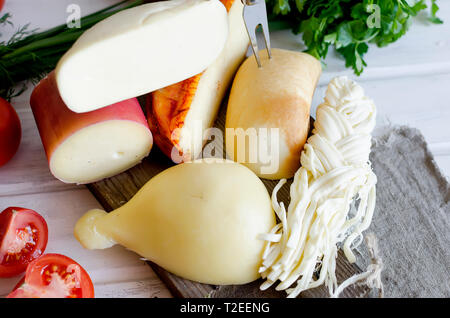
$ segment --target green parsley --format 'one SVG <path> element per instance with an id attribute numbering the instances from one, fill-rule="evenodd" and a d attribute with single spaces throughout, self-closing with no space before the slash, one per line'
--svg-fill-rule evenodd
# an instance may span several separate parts
<path id="1" fill-rule="evenodd" d="M 306 52 L 322 60 L 326 58 L 330 46 L 334 47 L 345 60 L 346 66 L 352 68 L 357 75 L 361 74 L 366 64 L 363 57 L 369 48 L 368 43 L 374 43 L 381 48 L 396 41 L 406 33 L 412 21 L 413 17 L 423 10 L 429 9 L 429 15 L 428 19 L 431 23 L 440 24 L 444 22 L 436 16 L 439 8 L 435 0 L 417 0 L 413 1 L 401 0 L 266 0 L 268 9 L 271 30 L 290 28 L 296 34 L 302 34 L 303 41 L 307 48 Z"/>

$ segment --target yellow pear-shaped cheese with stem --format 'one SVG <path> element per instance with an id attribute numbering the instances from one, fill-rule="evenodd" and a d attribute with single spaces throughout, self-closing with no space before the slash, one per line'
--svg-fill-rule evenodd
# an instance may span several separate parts
<path id="1" fill-rule="evenodd" d="M 185 163 L 169 168 L 148 181 L 127 204 L 110 213 L 99 210 L 91 210 L 78 221 L 75 228 L 75 236 L 85 248 L 100 249 L 110 247 L 117 243 L 122 245 L 175 274 L 188 279 L 204 283 L 223 285 L 248 283 L 260 277 L 259 270 L 264 244 L 258 237 L 259 234 L 268 233 L 276 223 L 268 192 L 261 180 L 250 170 L 244 166 L 228 160 L 209 162 L 199 160 L 189 163 Z"/>

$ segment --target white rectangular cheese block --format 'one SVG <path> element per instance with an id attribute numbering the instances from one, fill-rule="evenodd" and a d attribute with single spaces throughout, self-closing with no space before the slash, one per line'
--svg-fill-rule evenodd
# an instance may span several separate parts
<path id="1" fill-rule="evenodd" d="M 84 33 L 61 59 L 56 68 L 56 78 L 59 92 L 66 105 L 75 112 L 87 112 L 130 98 L 145 94 L 180 81 L 202 72 L 213 62 L 223 49 L 228 33 L 227 11 L 219 0 L 172 0 L 147 4 L 122 11 L 98 23 Z"/>

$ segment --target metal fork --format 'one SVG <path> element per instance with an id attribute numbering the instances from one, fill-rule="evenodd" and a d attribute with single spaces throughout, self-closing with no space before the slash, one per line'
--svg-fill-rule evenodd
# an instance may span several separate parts
<path id="1" fill-rule="evenodd" d="M 268 22 L 267 17 L 265 0 L 240 0 L 244 5 L 243 13 L 243 17 L 250 40 L 252 47 L 252 49 L 258 65 L 258 67 L 262 67 L 258 51 L 258 47 L 256 33 L 257 28 L 261 25 L 269 60 L 271 57 L 271 50 L 269 32 Z"/>

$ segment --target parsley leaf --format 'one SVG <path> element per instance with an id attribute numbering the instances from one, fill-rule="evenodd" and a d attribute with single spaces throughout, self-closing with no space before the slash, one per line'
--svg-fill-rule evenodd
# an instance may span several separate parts
<path id="1" fill-rule="evenodd" d="M 305 51 L 319 59 L 325 59 L 328 53 L 329 47 L 333 46 L 345 60 L 345 65 L 352 68 L 357 76 L 362 73 L 366 64 L 363 57 L 369 48 L 368 44 L 373 43 L 380 47 L 386 46 L 398 40 L 408 31 L 414 17 L 421 11 L 429 9 L 429 21 L 436 24 L 440 24 L 444 22 L 437 17 L 438 7 L 437 0 L 266 0 L 271 28 L 289 28 L 296 34 L 301 34 L 307 48 Z"/>

